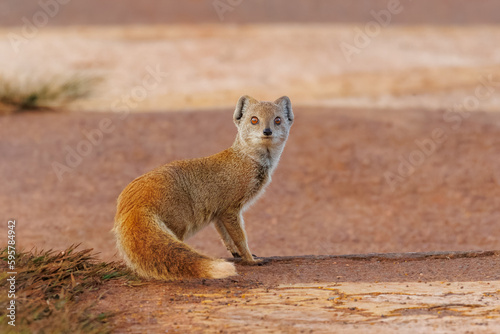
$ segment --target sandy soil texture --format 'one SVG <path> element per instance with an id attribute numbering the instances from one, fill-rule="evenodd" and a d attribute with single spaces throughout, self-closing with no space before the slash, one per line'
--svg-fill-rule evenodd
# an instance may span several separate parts
<path id="1" fill-rule="evenodd" d="M 353 257 L 313 257 L 273 258 L 264 266 L 254 267 L 237 266 L 240 275 L 222 280 L 198 280 L 178 282 L 144 282 L 140 285 L 112 282 L 89 298 L 99 298 L 98 305 L 100 312 L 118 312 L 118 316 L 112 320 L 117 333 L 132 333 L 169 331 L 176 332 L 271 333 L 329 333 L 333 332 L 352 333 L 423 333 L 439 331 L 445 333 L 495 333 L 499 330 L 500 286 L 498 266 L 500 261 L 498 252 L 465 253 L 364 255 Z"/>

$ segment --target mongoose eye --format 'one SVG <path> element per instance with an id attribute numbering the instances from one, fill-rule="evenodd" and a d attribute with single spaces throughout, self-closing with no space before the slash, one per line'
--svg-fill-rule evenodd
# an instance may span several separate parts
<path id="1" fill-rule="evenodd" d="M 281 123 L 281 118 L 280 117 L 276 117 L 274 121 L 276 125 L 280 125 Z"/>
<path id="2" fill-rule="evenodd" d="M 257 117 L 253 116 L 251 119 L 251 123 L 254 125 L 258 124 L 259 120 Z"/>

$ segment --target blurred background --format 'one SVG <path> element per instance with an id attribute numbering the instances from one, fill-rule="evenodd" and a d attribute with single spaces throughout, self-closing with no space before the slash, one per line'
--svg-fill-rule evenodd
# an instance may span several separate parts
<path id="1" fill-rule="evenodd" d="M 142 83 L 150 67 L 165 73 L 159 82 L 146 92 L 136 92 L 136 100 L 124 103 L 133 110 L 162 110 L 197 109 L 231 106 L 243 92 L 266 100 L 287 93 L 297 105 L 315 105 L 384 108 L 421 107 L 436 109 L 448 107 L 468 89 L 476 85 L 479 74 L 499 74 L 500 52 L 499 36 L 500 2 L 491 0 L 421 1 L 398 0 L 390 1 L 295 0 L 251 1 L 240 0 L 136 1 L 59 0 L 29 1 L 3 0 L 0 9 L 1 40 L 0 49 L 0 76 L 13 85 L 39 85 L 51 80 L 78 82 L 80 91 L 68 94 L 87 97 L 72 104 L 72 109 L 97 111 L 119 109 L 127 99 L 125 95 Z M 500 101 L 497 95 L 484 103 L 483 109 L 494 110 Z M 85 94 L 90 87 L 93 94 Z"/>
<path id="2" fill-rule="evenodd" d="M 168 161 L 209 155 L 230 146 L 236 132 L 230 116 L 238 97 L 246 93 L 260 100 L 273 100 L 285 94 L 291 98 L 297 118 L 280 165 L 264 198 L 245 214 L 250 243 L 258 256 L 485 249 L 500 249 L 500 160 L 500 10 L 500 1 L 486 0 L 367 0 L 187 0 L 183 1 L 51 0 L 32 1 L 2 0 L 0 7 L 0 114 L 0 143 L 0 212 L 19 220 L 19 239 L 25 247 L 62 249 L 75 242 L 93 248 L 107 258 L 115 256 L 114 239 L 111 233 L 116 199 L 123 188 L 136 177 Z M 214 256 L 228 255 L 211 228 L 189 241 L 198 249 Z"/>

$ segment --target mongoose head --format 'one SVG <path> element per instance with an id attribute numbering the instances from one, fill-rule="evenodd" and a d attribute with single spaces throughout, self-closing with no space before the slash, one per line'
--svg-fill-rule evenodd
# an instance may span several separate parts
<path id="1" fill-rule="evenodd" d="M 286 95 L 273 102 L 260 102 L 249 96 L 241 96 L 237 103 L 234 114 L 234 121 L 238 129 L 238 139 L 241 145 L 245 146 L 249 149 L 256 148 L 264 148 L 268 150 L 273 148 L 282 149 L 287 139 L 294 117 L 290 100 Z"/>

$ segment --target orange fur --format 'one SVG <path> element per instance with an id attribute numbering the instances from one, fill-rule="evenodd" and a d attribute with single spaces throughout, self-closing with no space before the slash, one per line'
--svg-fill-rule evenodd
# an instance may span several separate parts
<path id="1" fill-rule="evenodd" d="M 234 143 L 230 148 L 209 157 L 173 162 L 158 168 L 137 178 L 128 185 L 119 196 L 114 228 L 118 248 L 128 265 L 143 277 L 167 280 L 187 278 L 222 278 L 238 274 L 232 263 L 202 255 L 183 242 L 213 221 L 228 250 L 247 264 L 255 264 L 260 262 L 254 259 L 248 247 L 244 224 L 241 214 L 262 192 L 269 182 L 284 147 L 293 119 L 293 114 L 289 99 L 285 96 L 273 102 L 259 102 L 249 96 L 242 96 L 238 102 L 234 115 L 234 121 L 239 131 Z M 258 117 L 258 124 L 252 124 L 251 117 Z M 277 124 L 278 116 L 282 121 Z"/>

